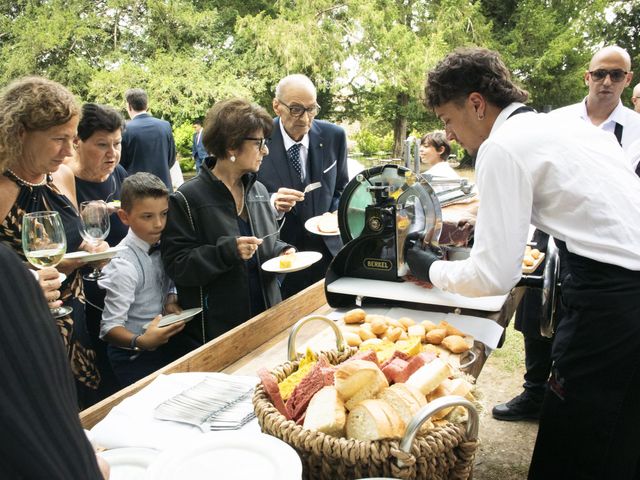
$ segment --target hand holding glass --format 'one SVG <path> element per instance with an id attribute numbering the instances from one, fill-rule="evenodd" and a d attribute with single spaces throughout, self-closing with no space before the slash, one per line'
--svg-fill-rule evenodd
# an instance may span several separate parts
<path id="1" fill-rule="evenodd" d="M 107 203 L 101 200 L 84 201 L 80 205 L 80 212 L 81 224 L 80 233 L 82 237 L 88 244 L 96 246 L 108 236 L 110 229 L 110 218 L 109 209 Z M 95 281 L 99 278 L 101 274 L 98 268 L 94 268 L 92 273 L 84 276 L 85 279 Z"/>
<path id="2" fill-rule="evenodd" d="M 22 243 L 23 251 L 28 261 L 37 268 L 54 267 L 58 265 L 66 252 L 67 245 L 64 227 L 58 212 L 52 211 L 42 211 L 24 214 L 22 224 Z M 69 314 L 74 310 L 66 305 L 51 310 L 52 315 L 57 318 Z"/>

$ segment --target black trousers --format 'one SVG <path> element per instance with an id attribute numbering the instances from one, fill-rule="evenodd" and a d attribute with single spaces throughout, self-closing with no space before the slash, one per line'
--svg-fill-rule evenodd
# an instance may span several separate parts
<path id="1" fill-rule="evenodd" d="M 615 480 L 640 479 L 640 443 L 637 432 L 640 427 L 640 294 L 640 274 L 620 267 L 599 263 L 567 252 L 562 244 L 568 263 L 569 273 L 563 281 L 562 298 L 565 314 L 557 330 L 552 349 L 553 373 L 544 401 L 538 434 L 528 478 L 534 480 L 574 479 Z"/>

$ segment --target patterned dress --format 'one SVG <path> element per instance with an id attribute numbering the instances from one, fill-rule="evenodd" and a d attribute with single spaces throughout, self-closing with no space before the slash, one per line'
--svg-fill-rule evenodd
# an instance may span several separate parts
<path id="1" fill-rule="evenodd" d="M 83 408 L 92 404 L 95 398 L 95 392 L 100 382 L 100 376 L 95 364 L 95 353 L 91 346 L 86 326 L 82 275 L 79 268 L 67 276 L 60 289 L 62 299 L 65 305 L 73 307 L 73 311 L 70 315 L 54 319 L 62 337 L 76 384 L 79 406 Z M 48 175 L 46 184 L 38 186 L 27 185 L 8 171 L 3 174 L 16 183 L 20 189 L 16 200 L 10 211 L 0 226 L 0 242 L 17 252 L 26 262 L 26 258 L 22 249 L 21 232 L 23 214 L 38 211 L 58 211 L 64 225 L 67 241 L 67 251 L 77 251 L 82 241 L 80 234 L 80 219 L 76 210 L 67 197 L 62 194 L 53 183 L 52 177 Z"/>

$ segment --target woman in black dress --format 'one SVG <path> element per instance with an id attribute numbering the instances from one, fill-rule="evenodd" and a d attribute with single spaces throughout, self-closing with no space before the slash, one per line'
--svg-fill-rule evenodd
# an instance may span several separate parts
<path id="1" fill-rule="evenodd" d="M 0 177 L 0 241 L 24 258 L 21 242 L 21 228 L 22 218 L 25 213 L 47 210 L 57 211 L 60 215 L 65 228 L 68 252 L 79 250 L 102 251 L 109 247 L 104 241 L 94 247 L 83 241 L 80 235 L 80 220 L 77 209 L 74 177 L 72 171 L 63 164 L 65 158 L 71 156 L 80 113 L 80 108 L 72 93 L 60 84 L 38 77 L 28 77 L 11 82 L 0 94 L 0 163 L 3 167 L 3 173 Z M 85 320 L 83 281 L 79 269 L 83 264 L 76 260 L 65 260 L 58 265 L 58 270 L 68 275 L 61 288 L 61 298 L 65 304 L 73 307 L 72 315 L 54 319 L 65 345 L 72 372 L 75 378 L 79 405 L 84 408 L 94 402 L 96 390 L 100 382 L 100 376 L 95 365 L 95 353 L 89 341 Z"/>

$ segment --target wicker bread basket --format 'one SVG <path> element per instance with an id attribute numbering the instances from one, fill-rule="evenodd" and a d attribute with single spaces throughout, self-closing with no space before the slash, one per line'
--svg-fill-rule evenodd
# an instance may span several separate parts
<path id="1" fill-rule="evenodd" d="M 457 397 L 460 401 L 444 400 L 435 411 L 426 412 L 431 404 L 422 410 L 429 416 L 417 415 L 407 428 L 407 434 L 402 441 L 394 440 L 364 441 L 336 437 L 306 429 L 283 416 L 273 405 L 261 384 L 255 390 L 253 401 L 255 412 L 262 431 L 286 442 L 296 450 L 303 463 L 303 479 L 345 480 L 372 477 L 388 477 L 400 479 L 470 479 L 477 445 L 477 413 L 471 404 L 466 405 L 464 399 Z M 436 411 L 454 404 L 463 404 L 469 409 L 469 424 L 474 423 L 473 429 L 452 423 L 431 429 L 424 435 L 416 435 L 419 425 Z M 277 381 L 281 381 L 298 369 L 299 361 L 290 361 L 271 370 Z M 341 352 L 337 351 L 323 352 L 329 362 L 335 365 L 352 356 L 358 350 L 352 349 Z"/>

